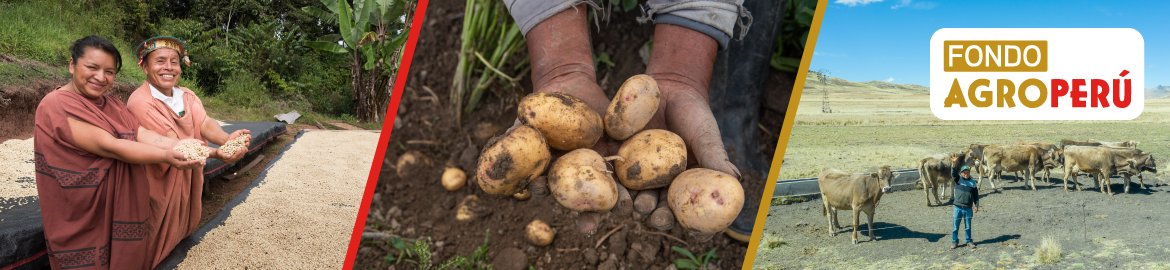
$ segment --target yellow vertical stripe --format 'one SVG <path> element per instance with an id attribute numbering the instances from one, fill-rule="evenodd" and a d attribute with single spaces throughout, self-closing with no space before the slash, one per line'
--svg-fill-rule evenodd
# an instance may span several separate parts
<path id="1" fill-rule="evenodd" d="M 753 229 L 750 242 L 749 242 L 742 269 L 751 269 L 754 263 L 763 231 L 776 183 L 776 178 L 780 169 L 791 132 L 805 81 L 812 58 L 824 14 L 829 0 L 819 0 L 817 6 L 816 11 L 807 39 L 800 66 L 793 86 L 790 100 L 785 115 L 783 127 L 780 133 L 768 177 L 764 179 L 766 183 Z"/>

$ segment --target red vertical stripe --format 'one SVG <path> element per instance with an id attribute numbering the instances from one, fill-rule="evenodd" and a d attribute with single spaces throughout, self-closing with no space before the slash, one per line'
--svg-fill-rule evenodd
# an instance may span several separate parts
<path id="1" fill-rule="evenodd" d="M 359 212 L 356 219 L 350 243 L 344 263 L 343 269 L 353 269 L 360 244 L 361 236 L 377 182 L 382 163 L 386 151 L 385 147 L 388 143 L 394 124 L 394 117 L 397 113 L 401 97 L 410 68 L 419 34 L 424 22 L 428 0 L 420 0 L 417 5 L 411 25 L 409 36 L 405 46 L 399 71 L 396 78 L 392 95 L 385 117 L 377 150 L 373 160 Z"/>

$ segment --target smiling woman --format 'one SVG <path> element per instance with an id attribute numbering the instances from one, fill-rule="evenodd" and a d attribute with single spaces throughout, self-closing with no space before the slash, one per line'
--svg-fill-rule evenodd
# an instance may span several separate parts
<path id="1" fill-rule="evenodd" d="M 141 177 L 144 173 L 140 164 L 164 163 L 178 168 L 189 169 L 201 166 L 201 161 L 182 161 L 186 156 L 172 149 L 178 142 L 141 128 L 138 122 L 119 99 L 105 94 L 110 89 L 120 68 L 120 52 L 107 40 L 96 35 L 73 42 L 68 70 L 72 75 L 72 81 L 43 97 L 37 108 L 35 122 L 34 152 L 37 187 L 46 242 L 50 251 L 49 260 L 53 269 L 148 269 L 146 222 L 150 208 L 146 186 Z"/>
<path id="2" fill-rule="evenodd" d="M 217 121 L 208 117 L 201 101 L 190 89 L 177 86 L 182 72 L 180 61 L 190 66 L 185 43 L 177 38 L 166 36 L 160 36 L 146 40 L 137 47 L 138 64 L 147 76 L 146 81 L 128 98 L 128 107 L 143 127 L 175 140 L 189 139 L 208 141 L 217 145 L 225 145 L 229 141 L 244 135 L 244 145 L 250 145 L 250 130 L 242 129 L 230 134 L 225 133 Z M 148 224 L 150 239 L 148 245 L 154 259 L 152 267 L 163 260 L 179 242 L 196 229 L 202 213 L 201 201 L 203 184 L 202 170 L 184 170 L 165 164 L 146 165 L 146 180 L 149 186 L 151 211 Z M 247 151 L 238 151 L 229 155 L 221 149 L 212 149 L 209 158 L 219 159 L 229 165 L 244 157 Z"/>

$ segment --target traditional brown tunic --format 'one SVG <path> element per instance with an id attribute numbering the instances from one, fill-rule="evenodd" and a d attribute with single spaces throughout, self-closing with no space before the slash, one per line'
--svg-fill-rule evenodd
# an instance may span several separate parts
<path id="1" fill-rule="evenodd" d="M 149 232 L 149 249 L 154 260 L 149 264 L 153 267 L 165 259 L 177 244 L 196 229 L 201 216 L 201 198 L 203 183 L 202 167 L 189 170 L 179 170 L 167 164 L 145 164 L 146 172 L 143 179 L 149 182 L 150 206 L 150 226 L 153 230 Z M 208 118 L 200 100 L 188 89 L 176 87 L 172 95 L 182 94 L 186 113 L 181 117 L 165 104 L 152 96 L 149 83 L 145 82 L 128 98 L 128 109 L 138 120 L 142 127 L 177 140 L 188 139 L 204 140 L 199 129 Z"/>
<path id="2" fill-rule="evenodd" d="M 148 269 L 152 258 L 147 252 L 148 191 L 142 166 L 92 154 L 77 147 L 67 119 L 72 118 L 97 126 L 119 139 L 136 140 L 139 123 L 120 100 L 106 94 L 92 100 L 74 92 L 58 90 L 49 93 L 41 101 L 36 111 L 34 141 L 36 180 L 50 263 L 53 269 Z"/>

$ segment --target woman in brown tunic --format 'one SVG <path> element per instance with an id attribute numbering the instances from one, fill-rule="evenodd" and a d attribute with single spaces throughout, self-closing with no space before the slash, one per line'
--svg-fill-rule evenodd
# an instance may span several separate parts
<path id="1" fill-rule="evenodd" d="M 126 105 L 144 128 L 173 139 L 192 139 L 211 142 L 223 146 L 228 141 L 245 135 L 245 146 L 250 144 L 249 130 L 243 129 L 229 134 L 223 131 L 218 122 L 208 116 L 199 98 L 189 89 L 177 86 L 182 72 L 180 62 L 188 62 L 185 44 L 175 37 L 160 36 L 145 40 L 137 49 L 138 63 L 147 77 L 141 86 L 131 94 Z M 148 236 L 148 248 L 154 258 L 152 266 L 162 262 L 178 243 L 196 229 L 202 213 L 201 204 L 203 181 L 202 168 L 195 170 L 182 170 L 166 164 L 152 164 L 145 167 L 150 197 L 150 216 Z M 235 163 L 249 151 L 241 150 L 230 156 L 216 149 L 211 149 L 209 158 L 221 159 L 227 164 Z"/>
<path id="2" fill-rule="evenodd" d="M 36 180 L 50 263 L 53 269 L 148 269 L 153 259 L 147 251 L 148 192 L 142 164 L 164 163 L 187 169 L 202 166 L 203 160 L 185 161 L 186 155 L 171 149 L 180 142 L 142 128 L 120 100 L 104 93 L 111 89 L 116 74 L 120 69 L 120 53 L 109 41 L 97 36 L 90 36 L 74 42 L 70 49 L 72 53 L 68 69 L 73 80 L 44 96 L 36 111 L 34 143 Z"/>

